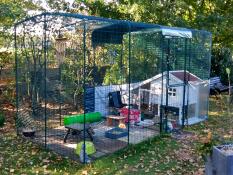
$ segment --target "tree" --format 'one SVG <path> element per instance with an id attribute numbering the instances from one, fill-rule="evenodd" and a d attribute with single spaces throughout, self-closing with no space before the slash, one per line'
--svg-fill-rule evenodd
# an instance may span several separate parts
<path id="1" fill-rule="evenodd" d="M 106 3 L 105 1 L 101 0 L 94 1 L 90 0 L 76 0 L 73 6 L 76 8 L 71 11 L 76 12 L 86 13 L 93 15 L 118 19 L 124 19 L 136 21 L 140 21 L 150 23 L 155 23 L 163 25 L 172 26 L 191 28 L 210 31 L 212 33 L 213 47 L 213 54 L 212 59 L 213 65 L 211 70 L 211 74 L 221 76 L 225 81 L 226 75 L 225 71 L 218 71 L 220 70 L 224 70 L 232 61 L 231 53 L 233 49 L 233 35 L 232 31 L 233 25 L 233 7 L 232 9 L 233 0 L 222 1 L 218 0 L 209 1 L 205 0 L 196 1 L 192 0 L 154 0 L 150 1 L 140 0 L 117 0 Z M 221 61 L 223 64 L 216 67 L 215 61 L 218 64 L 218 60 L 222 60 L 222 55 L 225 62 Z M 225 53 L 221 52 L 225 50 Z"/>
<path id="2" fill-rule="evenodd" d="M 15 22 L 27 16 L 27 11 L 32 10 L 38 9 L 38 6 L 33 4 L 32 0 L 26 1 L 28 0 L 16 0 L 18 1 L 12 0 L 2 0 L 0 3 L 0 12 L 1 10 L 0 17 L 0 48 L 3 48 L 1 52 L 0 53 L 0 63 L 1 69 L 12 64 L 13 60 L 12 47 L 13 49 L 13 26 Z"/>
<path id="3" fill-rule="evenodd" d="M 208 30 L 213 33 L 213 55 L 212 60 L 215 62 L 220 59 L 218 52 L 220 50 L 224 50 L 229 48 L 229 52 L 232 52 L 233 48 L 233 33 L 230 31 L 233 27 L 232 21 L 233 15 L 233 8 L 230 7 L 233 5 L 233 0 L 228 0 L 224 1 L 216 0 L 211 1 L 203 0 L 198 1 L 192 0 L 146 0 L 114 0 L 110 1 L 98 0 L 75 0 L 73 4 L 69 4 L 67 1 L 63 0 L 54 1 L 50 0 L 46 0 L 50 8 L 56 11 L 64 11 L 74 13 L 79 13 L 110 18 L 119 19 L 138 21 L 149 23 L 155 23 L 165 25 Z M 13 0 L 5 1 L 1 4 L 4 4 L 3 11 L 4 21 L 3 19 L 4 26 L 11 26 L 14 20 L 21 18 L 26 15 L 25 9 L 38 8 L 33 6 L 30 1 L 19 0 L 15 4 Z M 220 72 L 212 65 L 212 74 L 216 75 L 217 71 L 223 78 L 226 73 Z M 229 53 L 227 59 L 230 63 L 231 58 Z M 221 67 L 220 70 L 226 69 Z"/>

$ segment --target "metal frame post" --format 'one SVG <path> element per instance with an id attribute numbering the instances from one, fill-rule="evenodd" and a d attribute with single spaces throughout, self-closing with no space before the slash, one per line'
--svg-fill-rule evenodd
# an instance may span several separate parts
<path id="1" fill-rule="evenodd" d="M 164 70 L 163 67 L 164 51 L 164 36 L 162 36 L 161 39 L 161 43 L 160 47 L 162 48 L 161 63 L 160 62 L 161 70 L 162 79 L 161 86 L 161 96 L 160 112 L 160 134 L 163 130 L 163 113 L 164 115 L 163 111 L 161 111 L 163 108 L 162 109 L 163 103 L 163 91 L 164 85 L 163 87 L 164 77 L 164 72 L 163 74 Z"/>
<path id="2" fill-rule="evenodd" d="M 210 39 L 209 43 L 210 41 L 209 45 L 210 43 L 210 50 L 208 55 L 209 57 L 208 64 L 209 62 L 208 76 L 208 80 L 210 79 L 211 65 L 211 51 L 213 47 L 212 44 L 212 34 L 211 34 L 209 39 Z M 210 103 L 208 98 L 207 103 L 207 116 L 208 118 L 209 114 Z M 210 88 L 208 88 L 209 90 L 208 89 L 208 94 L 210 94 Z M 208 87 L 209 85 L 209 81 L 208 82 Z"/>
<path id="3" fill-rule="evenodd" d="M 84 159 L 84 163 L 86 163 L 86 156 L 85 158 L 86 152 L 86 103 L 85 99 L 86 87 L 86 23 L 84 19 L 83 30 L 84 30 L 83 33 L 83 62 L 84 60 L 83 65 L 83 72 L 84 70 L 83 74 L 84 78 L 83 76 L 83 91 L 84 89 L 83 93 L 84 91 L 83 97 L 84 113 L 84 150 L 83 155 Z"/>
<path id="4" fill-rule="evenodd" d="M 187 85 L 187 102 L 186 113 L 185 117 L 186 117 L 187 122 L 186 122 L 188 126 L 188 116 L 189 102 L 189 84 L 188 83 L 190 79 L 190 75 L 191 71 L 190 72 L 191 65 L 191 61 L 190 63 L 191 59 L 191 47 L 192 49 L 191 44 L 191 39 L 187 40 L 190 42 L 188 42 L 189 44 L 189 50 L 188 54 L 189 52 L 188 57 L 188 71 L 189 71 L 187 83 L 188 87 Z"/>
<path id="5" fill-rule="evenodd" d="M 61 105 L 61 91 L 62 83 L 61 68 L 61 64 L 59 64 L 59 113 L 60 127 L 62 125 L 61 112 L 62 112 Z"/>
<path id="6" fill-rule="evenodd" d="M 120 82 L 122 86 L 123 82 L 123 77 L 124 79 L 123 75 L 124 77 L 123 72 L 123 43 L 122 41 L 121 48 L 120 61 Z"/>
<path id="7" fill-rule="evenodd" d="M 44 46 L 44 119 L 45 135 L 45 149 L 47 146 L 47 80 L 46 82 L 47 76 L 47 44 L 46 40 L 47 42 L 47 37 L 46 33 L 47 27 L 46 14 L 44 14 L 44 41 L 43 48 Z"/>
<path id="8" fill-rule="evenodd" d="M 166 64 L 166 99 L 165 114 L 165 132 L 169 131 L 168 130 L 168 104 L 169 106 L 168 102 L 169 102 L 168 98 L 169 98 L 168 94 L 169 82 L 169 77 L 170 79 L 169 74 L 170 68 L 169 66 L 170 62 L 169 58 L 170 60 L 170 38 L 168 38 L 167 41 L 167 49 Z"/>
<path id="9" fill-rule="evenodd" d="M 184 75 L 183 79 L 184 77 L 183 90 L 183 99 L 182 114 L 182 129 L 184 128 L 185 120 L 186 111 L 185 107 L 185 103 L 186 89 L 187 82 L 186 75 L 186 71 L 187 55 L 187 38 L 185 38 L 185 51 L 184 55 L 185 53 L 184 58 Z"/>
<path id="10" fill-rule="evenodd" d="M 128 48 L 128 65 L 129 63 L 128 67 L 129 71 L 128 76 L 128 89 L 129 87 L 128 91 L 129 95 L 128 102 L 129 103 L 128 110 L 128 131 L 127 142 L 129 146 L 129 141 L 130 137 L 129 139 L 130 125 L 130 105 L 131 101 L 130 94 L 130 89 L 131 85 L 130 87 L 131 79 L 131 71 L 130 73 L 131 69 L 130 70 L 131 66 L 131 28 L 130 24 L 128 24 L 129 26 L 129 35 L 128 39 L 129 37 Z"/>
<path id="11" fill-rule="evenodd" d="M 17 122 L 18 118 L 19 104 L 18 94 L 19 96 L 18 91 L 18 62 L 17 47 L 17 25 L 15 25 L 14 28 L 14 39 L 15 55 L 15 80 L 16 86 L 15 84 L 16 90 L 16 115 L 15 119 L 16 131 L 17 135 L 19 134 L 18 129 Z"/>

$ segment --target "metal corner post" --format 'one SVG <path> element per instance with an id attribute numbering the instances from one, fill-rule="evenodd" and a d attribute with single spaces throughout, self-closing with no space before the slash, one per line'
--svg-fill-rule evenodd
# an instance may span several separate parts
<path id="1" fill-rule="evenodd" d="M 47 79 L 46 81 L 47 77 L 47 37 L 46 33 L 47 29 L 47 25 L 46 14 L 44 14 L 44 27 L 43 25 L 44 29 L 43 28 L 44 32 L 44 34 L 43 32 L 44 38 L 43 37 L 44 43 L 43 42 L 44 57 L 44 121 L 45 137 L 45 141 L 44 145 L 46 149 L 47 145 Z"/>
<path id="2" fill-rule="evenodd" d="M 128 47 L 128 67 L 129 71 L 128 74 L 128 91 L 129 95 L 128 102 L 129 106 L 128 107 L 128 130 L 127 143 L 129 146 L 130 137 L 129 139 L 130 129 L 130 109 L 131 97 L 130 99 L 131 92 L 130 87 L 131 89 L 130 83 L 131 85 L 131 28 L 130 24 L 128 24 L 129 26 L 129 35 L 128 40 L 129 38 Z"/>
<path id="3" fill-rule="evenodd" d="M 83 30 L 83 103 L 84 107 L 83 105 L 84 111 L 84 137 L 83 141 L 84 145 L 84 149 L 83 153 L 84 163 L 86 163 L 86 155 L 85 157 L 86 153 L 86 103 L 85 99 L 86 87 L 86 23 L 84 19 Z"/>
<path id="4" fill-rule="evenodd" d="M 61 97 L 61 93 L 62 81 L 61 68 L 61 64 L 59 64 L 59 114 L 60 126 L 62 126 L 62 116 L 61 118 L 62 114 L 61 116 L 62 111 L 61 104 L 62 106 Z"/>
<path id="5" fill-rule="evenodd" d="M 208 86 L 209 86 L 208 90 L 208 94 L 210 94 L 210 88 L 209 83 L 211 82 L 209 82 L 211 70 L 211 61 L 212 57 L 211 52 L 213 47 L 212 44 L 212 34 L 210 34 L 209 38 L 210 36 L 209 40 L 210 38 L 209 42 L 210 46 L 209 57 L 209 61 L 208 59 L 209 63 L 208 76 Z M 210 105 L 209 98 L 207 101 L 207 117 L 209 117 L 209 113 Z"/>
<path id="6" fill-rule="evenodd" d="M 163 106 L 163 98 L 164 86 L 164 82 L 163 84 L 164 80 L 164 72 L 163 65 L 164 65 L 163 63 L 164 59 L 163 61 L 164 57 L 164 38 L 165 37 L 161 36 L 161 46 L 160 46 L 162 49 L 161 57 L 160 58 L 160 63 L 161 61 L 160 66 L 160 70 L 162 78 L 160 79 L 162 79 L 161 82 L 161 98 L 160 114 L 160 133 L 164 132 L 163 131 L 163 113 L 162 109 L 163 109 L 161 106 Z"/>
<path id="7" fill-rule="evenodd" d="M 165 132 L 169 131 L 168 130 L 168 113 L 169 99 L 168 90 L 170 85 L 169 81 L 170 75 L 169 77 L 170 69 L 170 55 L 171 57 L 170 53 L 171 55 L 170 50 L 170 38 L 168 38 L 167 41 L 167 48 L 166 63 L 166 99 L 165 114 Z"/>
<path id="8" fill-rule="evenodd" d="M 187 66 L 186 68 L 187 58 L 187 38 L 185 38 L 185 51 L 184 55 L 185 53 L 184 58 L 184 75 L 183 79 L 184 77 L 183 92 L 183 100 L 182 104 L 183 102 L 182 111 L 182 128 L 184 128 L 185 122 L 186 111 L 185 102 L 186 92 L 187 80 L 186 75 L 187 71 L 186 73 Z"/>
<path id="9" fill-rule="evenodd" d="M 15 83 L 16 93 L 16 115 L 15 119 L 16 131 L 17 135 L 19 134 L 18 131 L 17 121 L 18 119 L 19 103 L 19 101 L 18 94 L 19 96 L 18 89 L 18 62 L 17 47 L 17 25 L 15 25 L 14 28 L 14 39 L 15 55 L 15 81 L 16 85 Z"/>
<path id="10" fill-rule="evenodd" d="M 188 76 L 188 80 L 186 81 L 190 81 L 191 66 L 191 58 L 192 52 L 191 54 L 192 48 L 192 46 L 191 39 L 187 40 L 189 41 L 188 44 L 189 44 L 188 47 L 189 45 L 188 50 L 189 50 L 188 55 L 188 67 L 187 69 L 189 73 Z M 188 119 L 189 111 L 188 113 L 189 109 L 189 97 L 190 93 L 189 95 L 190 89 L 189 90 L 190 85 L 189 87 L 189 82 L 187 82 L 187 97 L 186 106 L 187 104 L 186 110 L 186 114 L 185 116 L 187 121 L 186 122 L 187 126 L 188 124 Z"/>

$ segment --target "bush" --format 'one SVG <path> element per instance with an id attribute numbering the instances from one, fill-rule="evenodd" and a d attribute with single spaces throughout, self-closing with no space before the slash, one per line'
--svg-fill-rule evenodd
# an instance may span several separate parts
<path id="1" fill-rule="evenodd" d="M 233 58 L 232 51 L 228 48 L 223 47 L 219 48 L 217 48 L 213 47 L 211 62 L 211 77 L 218 76 L 222 77 L 221 78 L 221 81 L 226 85 L 228 85 L 228 75 L 226 71 L 226 68 L 232 68 L 233 66 Z M 233 81 L 233 77 L 231 76 L 232 74 L 230 75 L 231 79 L 231 83 Z"/>
<path id="2" fill-rule="evenodd" d="M 198 145 L 198 150 L 202 157 L 206 162 L 207 158 L 207 157 L 212 155 L 213 147 L 214 146 L 219 145 L 221 142 L 220 138 L 217 136 L 212 136 L 212 132 L 209 130 L 205 131 L 204 130 L 204 134 L 203 132 L 200 138 L 200 143 Z"/>
<path id="3" fill-rule="evenodd" d="M 3 127 L 5 122 L 5 118 L 3 113 L 0 113 L 0 127 Z"/>

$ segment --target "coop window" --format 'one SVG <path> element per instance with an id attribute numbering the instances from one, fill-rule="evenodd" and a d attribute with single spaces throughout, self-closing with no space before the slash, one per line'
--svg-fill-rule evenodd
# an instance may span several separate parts
<path id="1" fill-rule="evenodd" d="M 169 96 L 176 96 L 176 88 L 169 88 L 168 91 Z"/>

